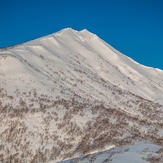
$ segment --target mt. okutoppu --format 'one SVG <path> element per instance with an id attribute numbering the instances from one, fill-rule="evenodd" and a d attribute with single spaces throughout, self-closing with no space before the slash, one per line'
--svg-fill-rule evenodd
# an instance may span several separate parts
<path id="1" fill-rule="evenodd" d="M 71 87 L 74 91 L 79 93 L 83 96 L 90 93 L 90 90 L 85 90 L 84 95 L 80 90 L 82 86 L 79 81 L 84 81 L 83 84 L 89 83 L 94 89 L 98 89 L 98 83 L 88 81 L 90 80 L 87 76 L 89 71 L 93 75 L 100 77 L 104 81 L 112 84 L 126 91 L 132 92 L 132 93 L 152 101 L 158 102 L 163 104 L 163 72 L 158 69 L 151 68 L 141 65 L 130 58 L 124 55 L 119 52 L 95 35 L 86 30 L 76 31 L 70 28 L 66 28 L 56 33 L 31 41 L 23 44 L 14 48 L 0 51 L 0 56 L 7 56 L 7 60 L 0 60 L 0 74 L 7 76 L 2 78 L 1 82 L 7 80 L 6 78 L 9 74 L 11 80 L 5 85 L 1 84 L 2 87 L 7 89 L 12 95 L 14 90 L 9 88 L 13 88 L 14 84 L 13 79 L 21 77 L 26 74 L 25 81 L 30 83 L 29 79 L 39 82 L 32 83 L 31 88 L 37 88 L 48 89 L 54 86 L 54 80 L 58 81 L 59 74 L 56 73 L 62 72 L 59 76 L 66 79 L 62 81 L 62 83 L 66 89 L 70 88 L 71 84 L 74 85 L 78 83 L 78 87 Z M 105 94 L 104 90 L 96 90 L 91 92 L 94 99 L 105 100 L 103 101 L 108 102 L 108 98 L 101 97 L 97 94 L 101 91 L 107 96 L 107 91 Z M 23 88 L 24 87 L 22 81 L 16 81 L 16 85 Z M 81 71 L 85 71 L 84 77 L 82 78 L 79 72 Z M 40 83 L 41 81 L 45 82 L 46 86 Z M 74 81 L 70 81 L 72 77 Z"/>
<path id="2" fill-rule="evenodd" d="M 11 159 L 20 162 L 55 162 L 80 156 L 85 156 L 93 152 L 100 150 L 108 149 L 132 143 L 136 140 L 140 140 L 144 141 L 149 140 L 162 146 L 163 134 L 161 129 L 163 125 L 163 71 L 141 65 L 130 58 L 119 52 L 95 35 L 86 30 L 77 31 L 70 28 L 66 28 L 56 33 L 30 41 L 14 47 L 5 48 L 0 50 L 0 120 L 0 150 L 0 159 L 4 162 Z"/>

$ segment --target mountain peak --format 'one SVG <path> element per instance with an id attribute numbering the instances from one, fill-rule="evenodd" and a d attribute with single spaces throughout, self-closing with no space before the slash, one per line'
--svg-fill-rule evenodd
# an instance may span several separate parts
<path id="1" fill-rule="evenodd" d="M 150 69 L 134 62 L 133 60 L 115 50 L 109 45 L 94 34 L 85 29 L 81 31 L 77 31 L 70 28 L 65 28 L 59 32 L 33 40 L 16 47 L 8 48 L 0 52 L 0 145 L 1 143 L 0 157 L 5 163 L 12 158 L 13 162 L 45 162 L 49 163 L 76 157 L 83 162 L 92 162 L 84 160 L 87 158 L 94 159 L 100 155 L 96 153 L 93 157 L 89 154 L 102 150 L 132 144 L 137 140 L 146 142 L 148 138 L 152 141 L 162 146 L 163 104 L 163 72 L 156 69 Z M 109 153 L 112 154 L 111 150 L 110 152 L 105 152 L 107 158 Z M 111 161 L 106 159 L 102 162 Z M 160 156 L 160 153 L 154 152 Z"/>
<path id="2" fill-rule="evenodd" d="M 69 31 L 67 30 L 71 31 L 75 31 L 71 28 L 70 27 L 62 29 L 62 31 Z"/>
<path id="3" fill-rule="evenodd" d="M 82 32 L 83 34 L 83 32 L 92 33 L 90 32 L 86 29 L 84 29 L 78 32 Z"/>

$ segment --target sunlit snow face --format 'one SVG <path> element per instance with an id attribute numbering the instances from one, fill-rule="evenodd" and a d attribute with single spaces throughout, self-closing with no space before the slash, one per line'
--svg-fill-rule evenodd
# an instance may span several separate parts
<path id="1" fill-rule="evenodd" d="M 5 64 L 4 59 L 0 59 L 0 74 L 5 74 L 7 71 L 9 67 L 7 67 L 9 66 Z"/>

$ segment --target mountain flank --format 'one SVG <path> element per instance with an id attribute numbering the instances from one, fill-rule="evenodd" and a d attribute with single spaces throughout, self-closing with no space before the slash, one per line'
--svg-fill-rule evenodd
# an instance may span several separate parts
<path id="1" fill-rule="evenodd" d="M 163 155 L 163 71 L 155 68 L 147 67 L 138 63 L 116 50 L 97 36 L 85 29 L 81 31 L 77 31 L 70 28 L 66 28 L 56 33 L 43 37 L 12 47 L 5 48 L 0 50 L 0 158 L 1 162 L 30 162 L 34 163 L 43 162 L 63 162 L 67 160 L 69 162 L 88 162 L 86 161 L 96 162 L 104 152 L 107 157 L 102 161 L 111 162 L 115 153 L 111 149 L 118 149 L 127 145 L 133 145 L 138 142 L 138 146 L 142 143 L 149 143 L 159 146 L 158 150 L 154 152 L 147 150 L 150 154 L 140 159 L 152 162 L 161 162 Z M 130 152 L 127 147 L 123 152 Z"/>

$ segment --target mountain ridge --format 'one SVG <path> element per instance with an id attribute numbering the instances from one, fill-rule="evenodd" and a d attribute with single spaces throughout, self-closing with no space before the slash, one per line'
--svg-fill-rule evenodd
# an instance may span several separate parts
<path id="1" fill-rule="evenodd" d="M 55 162 L 67 159 L 75 158 L 81 155 L 85 156 L 99 150 L 103 151 L 109 148 L 106 147 L 117 147 L 122 145 L 131 144 L 138 140 L 152 142 L 162 146 L 163 136 L 162 128 L 163 124 L 163 101 L 163 72 L 156 69 L 149 68 L 139 64 L 130 58 L 117 51 L 97 36 L 86 30 L 76 31 L 70 28 L 66 28 L 56 33 L 36 39 L 18 46 L 0 51 L 0 117 L 0 140 L 3 147 L 2 153 L 6 153 L 6 155 L 2 155 L 4 160 L 9 159 L 8 150 L 12 153 L 16 154 L 16 148 L 19 154 L 11 156 L 23 162 Z M 22 154 L 25 153 L 26 157 Z"/>
<path id="2" fill-rule="evenodd" d="M 1 55 L 5 53 L 11 54 L 15 56 L 15 55 L 22 59 L 21 52 L 31 53 L 35 55 L 34 57 L 38 59 L 39 53 L 44 53 L 39 55 L 42 56 L 47 53 L 54 57 L 54 52 L 56 56 L 61 49 L 65 49 L 60 56 L 65 60 L 67 53 L 65 56 L 65 50 L 71 51 L 72 49 L 76 53 L 82 57 L 86 58 L 87 62 L 89 59 L 89 67 L 91 64 L 92 70 L 99 74 L 103 79 L 115 84 L 116 82 L 112 80 L 108 80 L 110 77 L 106 71 L 108 65 L 110 64 L 112 68 L 119 73 L 115 72 L 115 80 L 118 76 L 117 82 L 118 81 L 116 85 L 121 87 L 121 88 L 132 92 L 147 99 L 151 100 L 155 100 L 159 98 L 158 102 L 162 102 L 163 95 L 161 95 L 163 82 L 162 79 L 163 75 L 162 70 L 154 69 L 140 64 L 136 62 L 132 59 L 119 52 L 115 49 L 99 38 L 98 36 L 91 33 L 85 29 L 79 32 L 71 28 L 67 28 L 60 31 L 28 42 L 15 47 L 11 49 L 1 51 Z M 97 63 L 92 65 L 91 60 L 96 57 L 101 57 L 100 59 L 104 61 L 105 69 L 102 68 L 98 65 L 97 58 L 95 62 Z M 139 88 L 132 89 L 135 87 L 131 85 L 129 90 L 127 89 L 129 88 L 126 84 L 122 84 L 123 79 L 120 79 L 119 76 L 129 79 L 130 84 L 132 83 Z M 80 49 L 73 49 L 75 44 Z M 151 80 L 151 77 L 157 79 L 156 81 Z M 141 90 L 145 85 L 145 89 L 143 91 Z M 82 50 L 86 50 L 85 55 Z M 156 89 L 154 91 L 153 84 Z M 159 95 L 156 95 L 158 91 Z M 154 96 L 154 92 L 156 92 Z M 28 56 L 23 56 L 26 57 Z"/>

